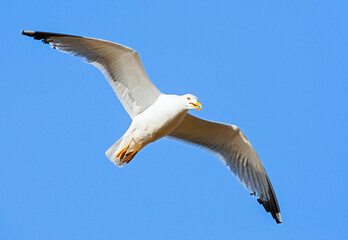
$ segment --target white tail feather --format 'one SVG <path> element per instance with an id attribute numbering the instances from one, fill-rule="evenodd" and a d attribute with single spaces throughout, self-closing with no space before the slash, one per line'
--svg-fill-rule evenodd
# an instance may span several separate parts
<path id="1" fill-rule="evenodd" d="M 116 165 L 120 167 L 123 167 L 126 163 L 126 162 L 121 160 L 117 157 L 117 153 L 121 150 L 120 147 L 123 138 L 120 138 L 117 142 L 112 145 L 105 153 L 106 156 Z"/>

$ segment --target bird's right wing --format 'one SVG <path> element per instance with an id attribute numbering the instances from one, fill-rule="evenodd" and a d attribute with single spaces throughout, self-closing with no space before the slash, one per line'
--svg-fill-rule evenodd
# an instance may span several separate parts
<path id="1" fill-rule="evenodd" d="M 258 195 L 258 202 L 263 205 L 267 212 L 270 212 L 277 223 L 281 223 L 281 217 L 277 199 L 270 181 L 261 161 L 255 150 L 253 148 L 248 140 L 242 132 L 237 126 L 208 121 L 187 114 L 180 126 L 169 134 L 169 137 L 173 137 L 179 140 L 196 145 L 216 154 L 226 165 L 247 189 L 251 189 L 252 195 Z"/>
<path id="2" fill-rule="evenodd" d="M 70 35 L 44 32 L 28 31 L 23 31 L 22 34 L 32 37 L 37 40 L 41 40 L 45 43 L 49 44 L 54 48 L 66 53 L 70 53 L 83 58 L 88 62 L 97 67 L 105 76 L 115 92 L 117 96 L 132 119 L 153 104 L 161 93 L 153 84 L 149 79 L 144 69 L 139 56 L 137 52 L 127 47 L 107 41 L 96 39 Z"/>

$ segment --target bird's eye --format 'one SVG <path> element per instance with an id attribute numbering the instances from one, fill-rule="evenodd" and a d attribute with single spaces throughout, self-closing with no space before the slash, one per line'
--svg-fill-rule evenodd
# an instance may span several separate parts
<path id="1" fill-rule="evenodd" d="M 187 96 L 187 100 L 190 100 L 192 98 L 188 97 Z"/>

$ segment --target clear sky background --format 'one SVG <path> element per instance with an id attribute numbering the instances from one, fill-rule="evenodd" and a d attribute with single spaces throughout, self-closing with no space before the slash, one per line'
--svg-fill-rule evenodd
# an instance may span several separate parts
<path id="1" fill-rule="evenodd" d="M 348 65 L 348 1 L 170 1 L 35 1 L 4 1 L 0 11 L 1 47 L 0 114 L 0 239 L 348 239 L 347 205 Z M 162 92 L 179 94 L 192 93 L 198 96 L 204 110 L 191 112 L 198 117 L 237 125 L 243 130 L 260 156 L 276 191 L 284 223 L 279 226 L 217 158 L 195 147 L 163 139 L 147 146 L 123 170 L 115 166 L 103 154 L 127 129 L 131 121 L 101 73 L 91 65 L 83 63 L 80 59 L 52 50 L 48 46 L 19 34 L 22 29 L 65 33 L 105 39 L 131 47 L 139 52 L 149 77 Z"/>

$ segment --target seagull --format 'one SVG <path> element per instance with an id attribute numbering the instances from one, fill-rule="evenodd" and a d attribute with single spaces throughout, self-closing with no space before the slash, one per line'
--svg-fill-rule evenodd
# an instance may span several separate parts
<path id="1" fill-rule="evenodd" d="M 82 57 L 85 61 L 94 65 L 103 73 L 132 120 L 131 125 L 122 137 L 107 150 L 105 154 L 115 165 L 122 167 L 131 161 L 140 150 L 150 143 L 164 137 L 178 140 L 198 146 L 219 157 L 252 195 L 257 197 L 257 201 L 269 212 L 278 224 L 282 223 L 279 205 L 270 180 L 258 155 L 244 134 L 237 126 L 209 121 L 192 116 L 187 111 L 194 109 L 201 110 L 202 106 L 197 97 L 191 94 L 186 94 L 182 96 L 164 94 L 157 89 L 147 76 L 138 53 L 134 50 L 122 45 L 103 40 L 64 34 L 33 31 L 22 31 L 22 34 L 43 42 L 62 52 L 69 53 L 75 56 Z"/>

